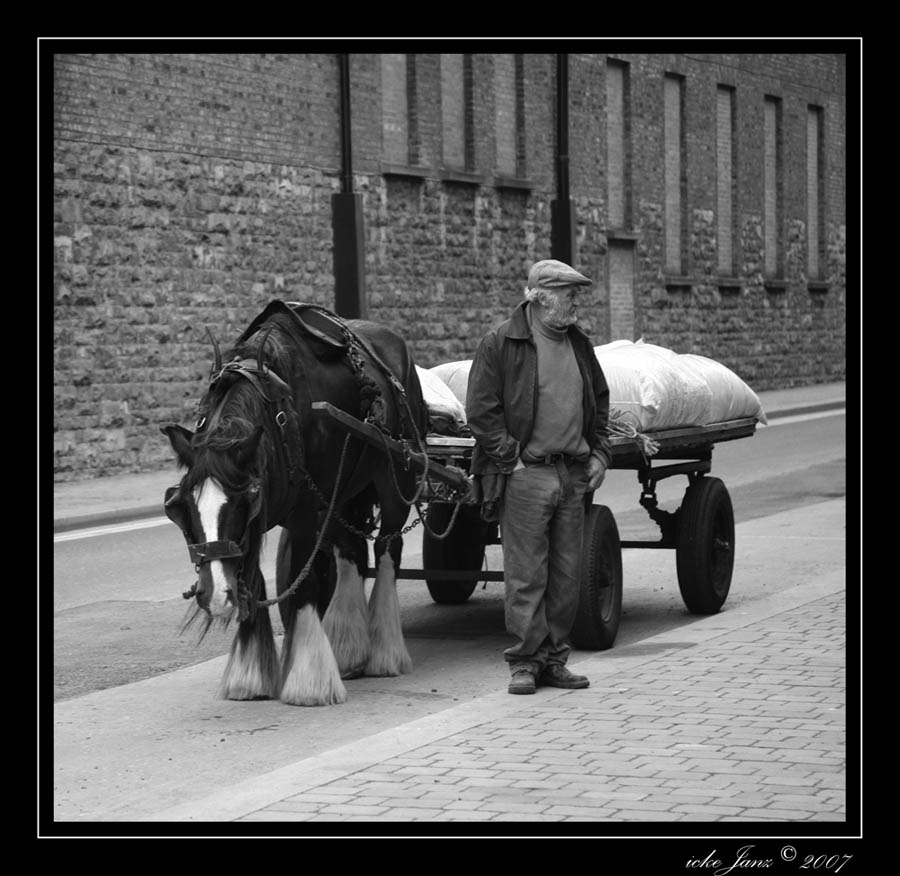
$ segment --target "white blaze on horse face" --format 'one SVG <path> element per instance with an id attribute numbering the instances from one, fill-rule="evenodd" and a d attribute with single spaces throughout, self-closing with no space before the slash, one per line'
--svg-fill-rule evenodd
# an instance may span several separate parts
<path id="1" fill-rule="evenodd" d="M 208 478 L 194 490 L 194 497 L 206 541 L 220 540 L 218 527 L 221 511 L 227 502 L 227 497 L 217 482 Z M 209 613 L 214 617 L 228 617 L 234 609 L 234 603 L 227 598 L 232 586 L 226 574 L 223 562 L 219 560 L 213 560 L 208 564 L 213 586 L 213 590 L 208 607 Z"/>

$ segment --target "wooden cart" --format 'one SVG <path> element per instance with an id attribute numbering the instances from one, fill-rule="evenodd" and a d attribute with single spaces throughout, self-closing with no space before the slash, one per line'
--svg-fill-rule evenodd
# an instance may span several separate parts
<path id="1" fill-rule="evenodd" d="M 722 480 L 709 475 L 714 444 L 749 437 L 756 433 L 755 417 L 716 424 L 649 433 L 658 448 L 648 459 L 635 439 L 612 437 L 612 469 L 634 470 L 641 485 L 640 502 L 661 531 L 657 541 L 621 541 L 613 513 L 606 505 L 589 503 L 585 527 L 580 602 L 572 637 L 574 647 L 600 651 L 613 646 L 622 614 L 622 548 L 675 549 L 678 585 L 685 605 L 692 614 L 715 614 L 727 599 L 732 577 L 735 541 L 734 517 L 730 496 Z M 439 604 L 465 603 L 480 581 L 503 581 L 502 570 L 483 570 L 486 546 L 501 543 L 498 524 L 482 521 L 479 505 L 458 501 L 468 492 L 468 470 L 475 439 L 428 436 L 427 455 L 413 451 L 409 445 L 386 438 L 376 428 L 326 404 L 317 402 L 313 407 L 319 413 L 336 420 L 356 436 L 388 451 L 421 473 L 427 466 L 430 490 L 424 495 L 426 532 L 423 537 L 423 569 L 400 568 L 397 578 L 424 579 L 432 598 Z M 672 513 L 657 508 L 656 484 L 667 477 L 686 475 L 688 482 L 680 507 Z M 431 534 L 447 534 L 441 539 Z"/>

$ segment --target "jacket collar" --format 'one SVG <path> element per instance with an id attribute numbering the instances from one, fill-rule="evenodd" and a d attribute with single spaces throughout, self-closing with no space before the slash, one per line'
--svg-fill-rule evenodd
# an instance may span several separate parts
<path id="1" fill-rule="evenodd" d="M 515 309 L 511 315 L 508 333 L 508 337 L 520 340 L 526 340 L 532 337 L 531 327 L 529 323 L 527 312 L 528 302 L 523 300 Z"/>

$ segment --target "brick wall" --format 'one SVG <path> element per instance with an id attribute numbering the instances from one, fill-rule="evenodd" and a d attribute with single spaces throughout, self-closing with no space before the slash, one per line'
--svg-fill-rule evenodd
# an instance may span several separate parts
<path id="1" fill-rule="evenodd" d="M 335 55 L 216 55 L 57 55 L 54 64 L 54 330 L 55 479 L 62 480 L 171 467 L 171 451 L 157 426 L 167 420 L 190 423 L 210 363 L 206 325 L 226 343 L 273 297 L 333 304 L 331 195 L 340 189 L 339 76 Z M 635 250 L 633 325 L 649 341 L 718 358 L 760 390 L 844 378 L 845 271 L 843 65 L 836 56 L 622 55 L 629 140 L 625 193 Z M 350 56 L 354 187 L 363 199 L 369 316 L 402 329 L 421 365 L 470 357 L 481 334 L 519 302 L 529 263 L 550 253 L 550 203 L 555 195 L 555 55 L 526 54 L 516 66 L 485 53 L 472 56 L 471 180 L 445 179 L 440 55 L 420 54 L 407 59 L 362 54 Z M 583 322 L 598 344 L 611 339 L 608 289 L 607 56 L 573 54 L 570 58 L 570 187 L 576 213 L 576 266 L 597 281 L 596 306 Z M 664 267 L 663 74 L 684 77 L 686 287 L 667 287 Z M 783 134 L 784 287 L 764 284 L 764 96 L 781 99 Z M 719 287 L 715 97 L 719 84 L 734 89 L 736 181 L 733 256 L 739 287 Z M 806 123 L 809 104 L 823 107 L 825 274 L 831 286 L 811 293 L 807 283 Z M 493 84 L 518 69 L 525 141 L 514 144 L 521 185 L 497 184 L 495 173 L 511 169 L 512 140 L 496 136 L 509 98 L 497 101 Z M 410 151 L 404 158 L 385 140 L 384 109 L 396 111 Z M 383 87 L 404 73 L 412 100 L 404 121 L 397 91 Z M 412 175 L 383 175 L 383 161 L 417 164 Z M 459 140 L 448 153 L 456 164 Z"/>
<path id="2" fill-rule="evenodd" d="M 636 334 L 680 352 L 696 352 L 716 358 L 735 370 L 756 389 L 796 386 L 845 378 L 845 282 L 844 67 L 841 56 L 619 56 L 632 66 L 633 196 L 636 207 L 637 249 Z M 692 282 L 688 287 L 666 286 L 664 264 L 663 86 L 661 80 L 666 71 L 685 77 L 688 250 L 684 272 Z M 734 258 L 739 287 L 720 287 L 717 281 L 715 125 L 716 87 L 720 84 L 734 88 L 737 176 Z M 782 99 L 784 148 L 784 286 L 767 287 L 764 280 L 764 184 L 765 150 L 764 99 L 767 94 Z M 825 200 L 824 213 L 827 290 L 810 290 L 806 270 L 806 128 L 808 103 L 823 106 L 825 121 Z"/>

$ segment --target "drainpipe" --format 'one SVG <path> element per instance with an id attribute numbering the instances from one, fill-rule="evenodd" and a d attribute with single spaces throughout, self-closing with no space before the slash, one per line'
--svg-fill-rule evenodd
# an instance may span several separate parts
<path id="1" fill-rule="evenodd" d="M 366 318 L 364 231 L 362 196 L 353 192 L 349 54 L 339 54 L 341 149 L 341 192 L 332 195 L 332 216 L 335 293 L 335 310 L 338 315 L 347 318 Z"/>
<path id="2" fill-rule="evenodd" d="M 569 197 L 568 113 L 568 54 L 557 54 L 556 127 L 556 169 L 557 199 L 551 202 L 551 257 L 572 265 L 574 249 L 574 209 Z"/>

